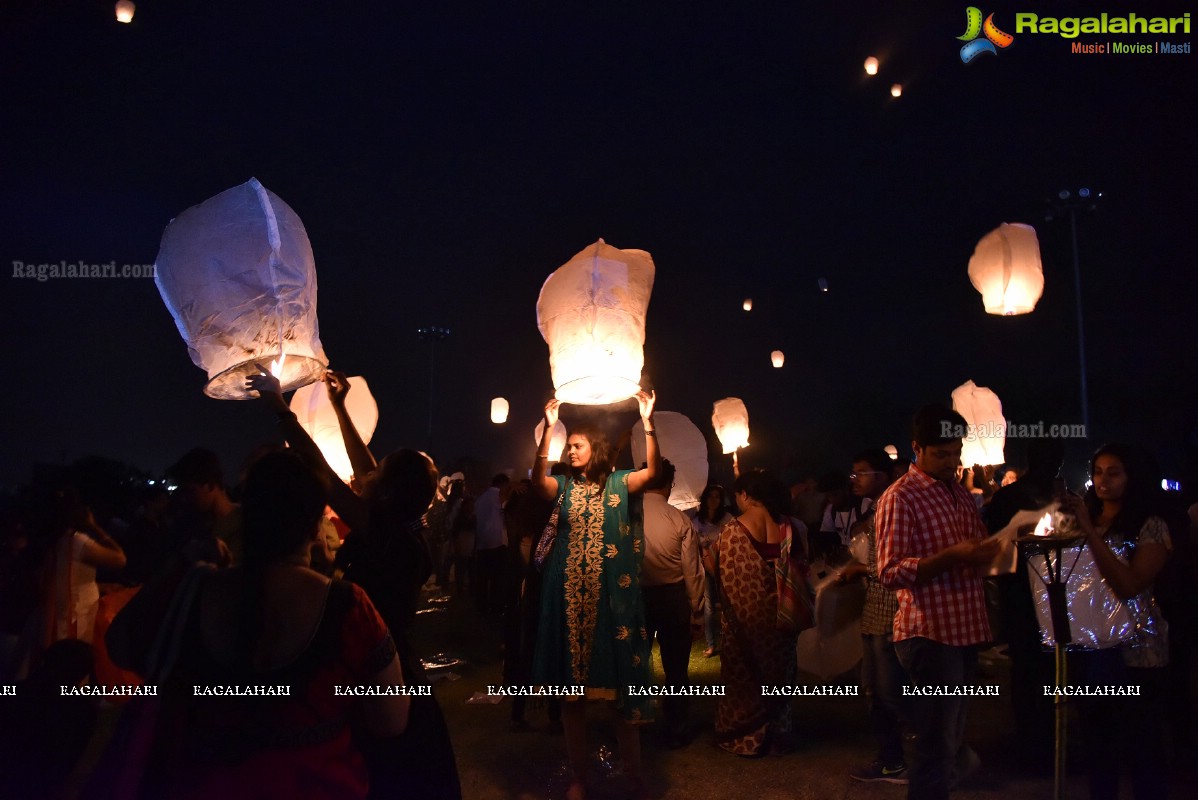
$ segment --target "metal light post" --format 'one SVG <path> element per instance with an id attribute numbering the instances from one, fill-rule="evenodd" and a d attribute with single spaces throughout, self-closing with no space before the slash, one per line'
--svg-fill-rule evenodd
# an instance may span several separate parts
<path id="1" fill-rule="evenodd" d="M 429 377 L 429 390 L 428 445 L 430 448 L 432 444 L 434 411 L 435 407 L 435 352 L 437 343 L 448 338 L 450 334 L 450 329 L 438 326 L 428 326 L 418 329 L 417 333 L 421 340 L 429 343 L 430 356 Z"/>
<path id="2" fill-rule="evenodd" d="M 1077 233 L 1077 211 L 1093 211 L 1102 196 L 1102 192 L 1093 192 L 1087 188 L 1082 188 L 1075 191 L 1061 190 L 1056 197 L 1049 200 L 1045 219 L 1050 222 L 1064 214 L 1068 214 L 1070 224 L 1074 275 L 1074 281 L 1079 353 L 1081 408 L 1083 425 L 1087 436 L 1091 436 L 1089 413 L 1083 315 Z"/>

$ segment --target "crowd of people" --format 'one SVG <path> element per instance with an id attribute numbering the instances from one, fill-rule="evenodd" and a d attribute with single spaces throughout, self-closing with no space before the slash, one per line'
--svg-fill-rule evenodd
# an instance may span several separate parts
<path id="1" fill-rule="evenodd" d="M 1026 545 L 1013 574 L 986 575 L 1011 543 L 997 536 L 1021 512 L 1055 508 L 1083 540 L 1103 583 L 1126 607 L 1130 623 L 1111 647 L 1071 653 L 1070 683 L 1095 687 L 1138 686 L 1135 696 L 1076 698 L 1092 798 L 1116 798 L 1120 769 L 1127 768 L 1137 799 L 1165 797 L 1168 752 L 1192 749 L 1189 693 L 1194 531 L 1198 514 L 1161 490 L 1156 462 L 1142 449 L 1111 443 L 1093 454 L 1089 490 L 1071 494 L 1060 478 L 1062 442 L 1034 440 L 1023 472 L 961 467 L 963 420 L 949 408 L 928 405 L 914 417 L 910 461 L 875 448 L 844 458 L 850 473 L 785 482 L 766 469 L 741 470 L 729 488 L 709 483 L 688 514 L 668 504 L 676 472 L 657 439 L 652 391 L 636 395 L 647 455 L 640 469 L 616 469 L 624 432 L 593 421 L 571 426 L 562 463 L 551 464 L 547 432 L 526 479 L 500 473 L 474 498 L 461 472 L 443 477 L 426 454 L 402 449 L 377 462 L 350 423 L 341 425 L 355 480 L 340 482 L 282 398 L 277 380 L 264 371 L 246 381 L 273 414 L 287 446 L 257 450 L 232 491 L 214 454 L 194 449 L 169 470 L 174 489 L 146 486 L 134 510 L 121 513 L 59 476 L 4 509 L 0 562 L 0 683 L 20 686 L 1 745 L 0 795 L 45 796 L 81 756 L 95 727 L 95 708 L 52 700 L 58 686 L 158 686 L 157 694 L 122 698 L 123 711 L 84 793 L 87 797 L 462 797 L 451 736 L 410 635 L 423 588 L 451 589 L 503 629 L 504 684 L 575 689 L 547 702 L 572 771 L 566 797 L 579 800 L 588 793 L 587 705 L 608 701 L 630 796 L 649 797 L 641 756 L 640 727 L 655 720 L 668 748 L 690 747 L 699 732 L 690 709 L 692 645 L 721 668 L 713 740 L 730 755 L 750 757 L 794 751 L 791 695 L 764 691 L 801 682 L 796 643 L 815 624 L 818 593 L 860 589 L 861 683 L 875 750 L 849 778 L 906 784 L 910 798 L 946 798 L 980 763 L 964 736 L 969 696 L 981 648 L 1000 645 L 1011 663 L 1010 697 L 1018 739 L 1032 760 L 1051 753 L 1053 664 Z M 284 696 L 195 696 L 196 687 L 291 687 Z M 334 409 L 344 416 L 348 380 L 330 371 L 325 382 Z M 659 648 L 663 692 L 650 692 L 653 643 Z M 553 431 L 563 408 L 555 399 L 544 407 L 545 432 Z M 524 725 L 527 701 L 517 696 L 510 705 L 513 725 Z M 337 687 L 375 687 L 371 692 L 342 693 Z"/>

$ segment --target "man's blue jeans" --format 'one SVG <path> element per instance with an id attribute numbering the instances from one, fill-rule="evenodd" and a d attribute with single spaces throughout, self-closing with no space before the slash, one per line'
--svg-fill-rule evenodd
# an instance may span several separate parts
<path id="1" fill-rule="evenodd" d="M 938 696 L 912 696 L 910 706 L 916 739 L 909 777 L 908 800 L 944 800 L 948 798 L 955 759 L 964 742 L 967 697 L 962 695 L 942 695 Z M 895 642 L 895 649 L 913 687 L 952 687 L 973 685 L 977 659 L 975 646 L 951 646 L 920 637 Z"/>
<path id="2" fill-rule="evenodd" d="M 887 767 L 894 767 L 905 763 L 902 742 L 901 724 L 910 724 L 910 698 L 902 695 L 902 687 L 908 684 L 907 676 L 897 657 L 891 634 L 863 634 L 862 684 L 868 696 L 870 725 L 878 747 L 877 760 Z"/>

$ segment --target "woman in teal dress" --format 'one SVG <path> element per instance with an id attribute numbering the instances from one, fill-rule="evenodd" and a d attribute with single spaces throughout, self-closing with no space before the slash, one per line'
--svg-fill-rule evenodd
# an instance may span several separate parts
<path id="1" fill-rule="evenodd" d="M 642 531 L 629 520 L 629 495 L 639 493 L 661 466 L 653 420 L 654 395 L 642 391 L 636 395 L 646 435 L 646 469 L 612 471 L 613 456 L 605 436 L 596 428 L 577 427 L 567 439 L 568 476 L 547 477 L 549 437 L 558 419 L 559 401 L 551 399 L 545 408 L 545 429 L 532 472 L 533 488 L 540 496 L 560 506 L 557 537 L 543 567 L 542 607 L 532 677 L 540 686 L 585 687 L 585 700 L 612 700 L 620 718 L 616 731 L 625 771 L 638 795 L 642 793 L 638 724 L 652 720 L 652 698 L 632 695 L 628 689 L 651 684 L 649 658 L 651 644 L 646 635 L 639 580 L 643 550 Z M 574 777 L 567 793 L 568 800 L 584 799 L 587 752 L 583 697 L 571 696 L 563 706 L 562 721 Z"/>

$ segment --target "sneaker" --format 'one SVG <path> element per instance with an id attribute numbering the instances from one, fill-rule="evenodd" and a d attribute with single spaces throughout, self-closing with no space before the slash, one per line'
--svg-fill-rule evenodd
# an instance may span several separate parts
<path id="1" fill-rule="evenodd" d="M 874 761 L 867 765 L 850 773 L 851 779 L 863 782 L 876 782 L 880 781 L 897 784 L 908 784 L 907 767 L 901 763 L 896 766 L 885 766 L 879 761 Z"/>

